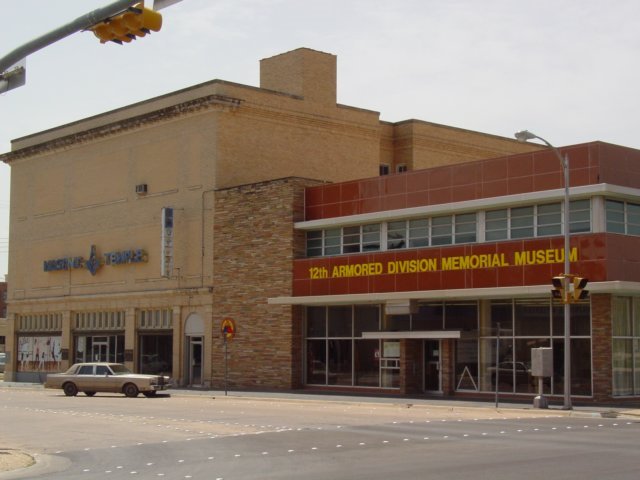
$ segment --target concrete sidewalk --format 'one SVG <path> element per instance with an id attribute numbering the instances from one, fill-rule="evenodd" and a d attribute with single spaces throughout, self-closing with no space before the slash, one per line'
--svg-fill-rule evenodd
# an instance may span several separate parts
<path id="1" fill-rule="evenodd" d="M 334 402 L 356 404 L 375 404 L 408 407 L 471 408 L 477 408 L 496 409 L 495 400 L 471 400 L 454 398 L 414 396 L 372 395 L 355 394 L 351 393 L 345 394 L 333 392 L 316 392 L 304 390 L 288 391 L 229 391 L 200 389 L 172 388 L 165 392 L 170 395 L 199 396 L 206 396 L 219 398 L 226 397 L 230 399 L 249 399 L 271 401 L 277 400 L 286 401 Z M 549 410 L 569 416 L 590 416 L 613 417 L 624 416 L 640 418 L 640 401 L 621 404 L 574 404 L 572 410 L 563 410 L 561 399 L 549 399 Z M 520 402 L 512 399 L 503 400 L 498 397 L 498 409 L 523 410 L 533 410 L 532 400 L 524 399 Z M 33 389 L 44 389 L 43 385 L 38 383 L 10 382 L 0 381 L 0 388 Z"/>

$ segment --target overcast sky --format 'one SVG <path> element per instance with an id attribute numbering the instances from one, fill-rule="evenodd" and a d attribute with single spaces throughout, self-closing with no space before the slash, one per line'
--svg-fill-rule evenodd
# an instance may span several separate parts
<path id="1" fill-rule="evenodd" d="M 316 0 L 186 0 L 163 10 L 163 30 L 127 45 L 102 44 L 89 32 L 77 33 L 27 57 L 27 85 L 0 95 L 0 152 L 9 152 L 11 140 L 216 78 L 254 86 L 259 85 L 259 60 L 303 46 L 338 55 L 338 103 L 379 111 L 382 119 L 393 122 L 413 118 L 509 137 L 517 130 L 529 129 L 557 146 L 600 140 L 640 149 L 640 138 L 636 132 L 640 107 L 640 2 L 636 0 L 536 0 Z M 35 38 L 111 2 L 107 0 L 0 0 L 0 57 Z M 0 280 L 7 271 L 10 167 L 0 163 Z"/>

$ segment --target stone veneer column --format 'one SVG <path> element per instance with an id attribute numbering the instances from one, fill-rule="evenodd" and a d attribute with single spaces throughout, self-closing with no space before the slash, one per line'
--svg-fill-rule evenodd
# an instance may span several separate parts
<path id="1" fill-rule="evenodd" d="M 440 353 L 440 361 L 441 375 L 442 391 L 444 395 L 452 395 L 455 390 L 455 358 L 454 351 L 455 341 L 451 339 L 442 339 L 440 343 L 441 352 Z"/>
<path id="2" fill-rule="evenodd" d="M 611 400 L 612 390 L 612 322 L 611 318 L 612 302 L 612 298 L 610 294 L 591 294 L 592 345 L 592 362 L 593 394 L 594 400 L 599 401 Z"/>
<path id="3" fill-rule="evenodd" d="M 186 368 L 184 365 L 181 372 L 179 369 L 182 364 L 183 366 L 184 350 L 184 332 L 182 318 L 182 308 L 178 305 L 174 305 L 172 308 L 172 322 L 173 326 L 172 333 L 172 363 L 173 369 L 171 375 L 177 385 L 182 386 L 185 384 L 183 376 Z"/>
<path id="4" fill-rule="evenodd" d="M 133 371 L 135 363 L 135 355 L 136 349 L 135 344 L 136 334 L 135 336 L 136 328 L 136 308 L 127 308 L 125 311 L 125 343 L 124 347 L 125 359 L 125 366 Z"/>
<path id="5" fill-rule="evenodd" d="M 283 305 L 268 305 L 268 298 L 290 296 L 292 292 L 292 261 L 304 253 L 304 233 L 293 229 L 294 222 L 304 220 L 304 188 L 320 182 L 299 178 L 285 178 L 215 191 L 213 238 L 213 321 L 211 362 L 213 366 L 212 387 L 221 389 L 224 384 L 224 369 L 215 367 L 224 365 L 223 344 L 218 326 L 223 318 L 230 317 L 235 321 L 237 334 L 228 347 L 228 388 L 267 389 L 289 389 L 301 386 L 302 308 Z"/>
<path id="6" fill-rule="evenodd" d="M 422 374 L 423 370 L 422 363 L 422 341 L 413 339 L 401 339 L 400 344 L 401 355 L 400 362 L 400 394 L 413 394 L 422 392 Z"/>
<path id="7" fill-rule="evenodd" d="M 61 339 L 61 350 L 62 360 L 60 364 L 60 370 L 63 372 L 67 370 L 71 365 L 74 357 L 74 353 L 72 350 L 72 313 L 68 310 L 62 312 Z"/>

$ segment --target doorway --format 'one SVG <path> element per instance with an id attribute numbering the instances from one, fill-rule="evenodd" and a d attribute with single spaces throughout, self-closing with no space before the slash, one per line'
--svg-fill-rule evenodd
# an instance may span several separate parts
<path id="1" fill-rule="evenodd" d="M 91 348 L 91 361 L 96 362 L 109 362 L 109 346 L 108 337 L 93 337 L 93 340 Z"/>
<path id="2" fill-rule="evenodd" d="M 189 367 L 188 372 L 188 386 L 202 386 L 202 356 L 203 337 L 199 336 L 188 337 L 188 363 Z"/>
<path id="3" fill-rule="evenodd" d="M 424 340 L 424 388 L 425 392 L 441 392 L 441 375 L 440 340 Z"/>

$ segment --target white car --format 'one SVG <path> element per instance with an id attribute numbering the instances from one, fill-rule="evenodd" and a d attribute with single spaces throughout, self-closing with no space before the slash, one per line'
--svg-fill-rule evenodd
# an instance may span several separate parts
<path id="1" fill-rule="evenodd" d="M 128 397 L 137 397 L 139 392 L 148 397 L 154 397 L 158 391 L 167 389 L 170 385 L 170 378 L 166 376 L 156 375 L 137 374 L 130 371 L 123 365 L 118 363 L 81 363 L 75 364 L 64 373 L 48 374 L 45 384 L 45 388 L 61 388 L 67 396 L 75 396 L 79 392 L 83 392 L 88 396 L 92 396 L 99 392 L 122 393 Z"/>

